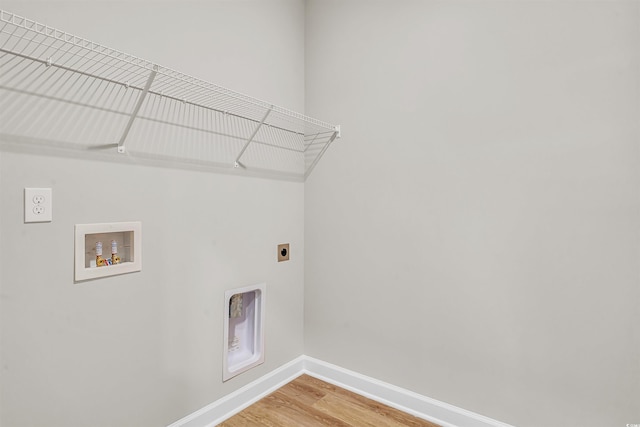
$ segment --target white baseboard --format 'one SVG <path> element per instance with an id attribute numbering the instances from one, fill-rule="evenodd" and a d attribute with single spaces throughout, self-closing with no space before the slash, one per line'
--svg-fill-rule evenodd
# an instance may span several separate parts
<path id="1" fill-rule="evenodd" d="M 514 427 L 509 425 L 457 407 L 372 378 L 308 356 L 304 356 L 305 373 L 322 380 L 415 416 L 437 424 L 443 427 Z"/>
<path id="2" fill-rule="evenodd" d="M 175 422 L 167 427 L 213 427 L 232 416 L 271 393 L 304 373 L 304 362 L 305 356 L 301 356 L 284 365 L 222 398 Z"/>
<path id="3" fill-rule="evenodd" d="M 234 392 L 173 423 L 168 427 L 213 427 L 244 409 L 302 374 L 309 375 L 426 420 L 436 423 L 443 427 L 512 427 L 512 426 L 454 406 L 340 367 L 320 360 L 303 355 L 297 358 L 266 375 Z"/>

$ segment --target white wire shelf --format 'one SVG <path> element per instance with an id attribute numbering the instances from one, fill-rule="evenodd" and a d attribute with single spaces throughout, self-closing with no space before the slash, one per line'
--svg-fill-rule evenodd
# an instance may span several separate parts
<path id="1" fill-rule="evenodd" d="M 311 172 L 328 147 L 340 134 L 340 127 L 262 101 L 47 26 L 0 9 L 0 136 L 26 144 L 87 150 L 112 150 L 133 157 L 206 166 L 215 170 L 234 169 L 260 175 L 304 180 Z"/>

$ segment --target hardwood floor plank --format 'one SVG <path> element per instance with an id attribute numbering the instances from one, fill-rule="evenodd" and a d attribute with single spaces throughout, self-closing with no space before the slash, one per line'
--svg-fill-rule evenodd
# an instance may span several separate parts
<path id="1" fill-rule="evenodd" d="M 343 421 L 352 426 L 356 425 L 364 427 L 398 427 L 398 423 L 390 423 L 382 417 L 369 411 L 365 408 L 360 407 L 342 399 L 334 395 L 329 395 L 314 404 L 314 408 L 330 413 L 335 417 Z"/>
<path id="2" fill-rule="evenodd" d="M 309 388 L 315 388 L 321 390 L 327 395 L 334 395 L 340 399 L 335 402 L 349 402 L 349 405 L 371 413 L 371 417 L 374 413 L 379 417 L 376 417 L 379 423 L 384 418 L 389 425 L 414 426 L 418 427 L 422 426 L 437 427 L 435 424 L 423 420 L 357 394 L 325 382 L 310 376 L 304 375 L 296 380 L 297 383 L 304 384 Z M 388 425 L 386 424 L 377 424 L 380 425 Z"/>
<path id="3" fill-rule="evenodd" d="M 281 425 L 308 425 L 306 424 L 300 424 L 304 421 L 310 425 L 326 426 L 328 425 L 340 427 L 349 427 L 349 425 L 334 417 L 329 413 L 324 412 L 304 403 L 300 398 L 292 398 L 282 391 L 278 390 L 263 399 L 264 403 L 269 403 L 269 409 L 276 409 L 278 419 L 282 418 L 282 413 L 287 415 L 287 421 L 295 421 L 291 423 L 286 422 Z M 272 416 L 275 414 L 269 414 Z"/>
<path id="4" fill-rule="evenodd" d="M 238 415 L 242 416 L 244 424 L 239 424 L 246 426 L 270 426 L 277 427 L 290 426 L 313 427 L 329 426 L 344 427 L 350 427 L 350 425 L 331 415 L 303 403 L 296 399 L 293 399 L 281 390 L 277 390 L 249 407 L 235 416 L 219 425 L 223 427 L 233 427 L 237 425 L 235 419 Z"/>
<path id="5" fill-rule="evenodd" d="M 292 399 L 304 404 L 311 406 L 319 400 L 323 398 L 327 393 L 316 385 L 305 380 L 306 375 L 303 375 L 278 390 L 287 395 Z"/>
<path id="6" fill-rule="evenodd" d="M 307 375 L 302 375 L 219 425 L 221 427 L 257 426 L 276 427 L 320 427 L 324 426 L 347 427 L 439 427 L 434 424 L 369 399 Z"/>

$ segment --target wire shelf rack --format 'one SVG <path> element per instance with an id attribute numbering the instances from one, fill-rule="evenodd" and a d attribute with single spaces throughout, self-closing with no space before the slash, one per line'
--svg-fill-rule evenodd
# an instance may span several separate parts
<path id="1" fill-rule="evenodd" d="M 0 137 L 18 138 L 21 142 L 83 150 L 113 150 L 132 157 L 200 165 L 214 169 L 234 169 L 260 175 L 305 180 L 328 147 L 340 134 L 340 127 L 271 104 L 41 24 L 0 9 Z"/>

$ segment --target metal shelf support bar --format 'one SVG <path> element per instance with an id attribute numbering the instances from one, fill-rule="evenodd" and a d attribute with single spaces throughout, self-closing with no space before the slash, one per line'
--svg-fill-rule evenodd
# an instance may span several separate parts
<path id="1" fill-rule="evenodd" d="M 157 74 L 158 70 L 158 66 L 154 65 L 153 69 L 150 74 L 148 78 L 144 88 L 139 97 L 136 105 L 130 116 L 129 120 L 121 137 L 118 143 L 117 151 L 120 153 L 125 153 L 125 148 L 124 143 L 137 116 L 140 110 L 145 98 L 148 93 L 153 82 Z"/>
<path id="2" fill-rule="evenodd" d="M 243 164 L 239 162 L 240 159 L 248 147 L 255 137 L 269 115 L 273 109 L 272 105 L 266 112 L 264 116 L 251 135 L 238 155 L 236 159 L 234 164 L 235 168 L 242 167 L 243 169 L 247 169 Z"/>
<path id="3" fill-rule="evenodd" d="M 324 153 L 335 139 L 341 137 L 340 130 L 340 125 L 336 126 L 333 134 L 328 141 L 324 146 L 318 156 L 314 160 L 307 170 L 304 175 L 305 180 L 310 174 L 313 170 L 316 165 L 322 157 Z"/>

